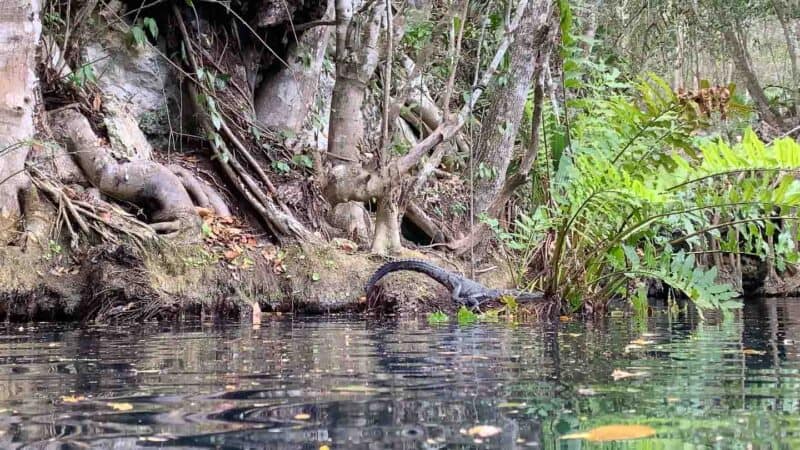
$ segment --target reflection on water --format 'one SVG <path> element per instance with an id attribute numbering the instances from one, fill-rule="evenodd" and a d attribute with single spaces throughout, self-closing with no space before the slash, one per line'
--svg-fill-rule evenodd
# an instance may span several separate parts
<path id="1" fill-rule="evenodd" d="M 115 327 L 83 329 L 41 324 L 0 328 L 0 449 L 162 448 L 212 448 L 349 449 L 526 448 L 683 448 L 800 448 L 800 356 L 797 342 L 800 337 L 800 302 L 796 300 L 769 300 L 748 304 L 742 314 L 722 324 L 700 324 L 692 318 L 658 314 L 645 324 L 621 318 L 592 324 L 572 323 L 515 327 L 501 324 L 430 326 L 424 322 L 376 322 L 354 319 L 277 319 L 263 323 L 260 328 L 198 325 Z M 558 440 L 560 435 L 601 425 L 643 423 L 658 430 L 655 439 L 605 444 Z M 475 425 L 493 425 L 503 430 L 499 435 L 477 441 L 465 432 Z M 613 371 L 624 376 L 614 381 Z"/>

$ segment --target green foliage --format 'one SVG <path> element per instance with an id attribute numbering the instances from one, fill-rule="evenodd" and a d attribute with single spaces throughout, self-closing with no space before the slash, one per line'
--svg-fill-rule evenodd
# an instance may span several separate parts
<path id="1" fill-rule="evenodd" d="M 77 88 L 81 88 L 89 84 L 95 84 L 97 80 L 95 73 L 91 64 L 84 64 L 75 70 L 69 75 L 68 79 L 71 84 Z"/>
<path id="2" fill-rule="evenodd" d="M 429 324 L 434 325 L 447 323 L 449 321 L 449 317 L 446 313 L 439 311 L 427 314 L 427 320 Z"/>
<path id="3" fill-rule="evenodd" d="M 741 142 L 732 146 L 717 138 L 695 138 L 698 123 L 687 118 L 684 108 L 664 81 L 651 75 L 620 88 L 629 95 L 614 92 L 587 96 L 570 102 L 577 111 L 571 119 L 569 146 L 561 138 L 564 127 L 550 117 L 544 120 L 546 140 L 537 170 L 543 197 L 548 199 L 518 218 L 512 231 L 501 230 L 495 220 L 484 219 L 518 261 L 515 277 L 520 281 L 533 283 L 564 299 L 570 308 L 579 308 L 585 300 L 602 301 L 629 294 L 629 286 L 643 279 L 657 279 L 688 296 L 700 310 L 729 309 L 738 304 L 731 299 L 736 295 L 730 286 L 717 284 L 717 269 L 709 266 L 709 241 L 717 242 L 724 253 L 746 253 L 775 260 L 778 267 L 799 260 L 791 227 L 773 225 L 772 215 L 795 221 L 795 208 L 800 207 L 800 185 L 791 172 L 800 169 L 800 145 L 787 138 L 765 145 L 751 132 L 746 132 Z M 766 236 L 774 236 L 775 246 L 766 245 Z M 539 273 L 533 279 L 523 280 L 526 273 Z"/>
<path id="4" fill-rule="evenodd" d="M 467 325 L 475 322 L 478 320 L 479 316 L 464 306 L 461 306 L 457 313 L 457 321 L 459 325 Z"/>
<path id="5" fill-rule="evenodd" d="M 129 31 L 129 41 L 132 47 L 140 47 L 145 45 L 148 40 L 148 34 L 154 40 L 158 38 L 159 31 L 157 24 L 153 18 L 149 17 L 146 17 L 132 26 Z"/>

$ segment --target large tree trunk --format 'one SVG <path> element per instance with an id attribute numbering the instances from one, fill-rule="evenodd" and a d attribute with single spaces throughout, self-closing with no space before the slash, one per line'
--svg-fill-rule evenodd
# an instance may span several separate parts
<path id="1" fill-rule="evenodd" d="M 270 77 L 264 80 L 255 96 L 255 104 L 257 119 L 264 126 L 275 129 L 296 131 L 301 128 L 317 94 L 320 73 L 327 48 L 330 31 L 330 26 L 318 26 L 304 32 L 299 38 L 299 42 L 292 43 L 289 49 L 287 59 L 288 67 L 282 67 Z M 327 17 L 332 14 L 333 0 L 330 0 Z"/>
<path id="2" fill-rule="evenodd" d="M 532 79 L 538 79 L 544 66 L 549 58 L 554 42 L 548 37 L 553 26 L 554 8 L 553 3 L 547 0 L 536 0 L 531 6 L 522 20 L 517 37 L 509 49 L 510 59 L 506 84 L 496 89 L 487 115 L 484 119 L 477 145 L 478 152 L 475 166 L 482 164 L 492 169 L 494 176 L 481 178 L 476 181 L 474 211 L 475 216 L 486 211 L 501 190 L 505 181 L 508 168 L 514 153 L 516 137 L 523 113 Z"/>
<path id="3" fill-rule="evenodd" d="M 770 125 L 779 129 L 783 129 L 783 123 L 777 113 L 771 109 L 768 101 L 749 60 L 744 42 L 740 39 L 736 35 L 732 28 L 728 27 L 723 32 L 725 39 L 732 54 L 732 57 L 738 71 L 745 80 L 748 91 L 753 99 L 762 119 Z"/>
<path id="4" fill-rule="evenodd" d="M 36 69 L 36 51 L 41 32 L 41 23 L 39 18 L 40 4 L 39 0 L 0 0 L 0 245 L 4 245 L 16 237 L 17 224 L 23 212 L 21 204 L 22 194 L 31 182 L 25 172 L 25 164 L 35 132 L 34 117 L 37 84 Z"/>

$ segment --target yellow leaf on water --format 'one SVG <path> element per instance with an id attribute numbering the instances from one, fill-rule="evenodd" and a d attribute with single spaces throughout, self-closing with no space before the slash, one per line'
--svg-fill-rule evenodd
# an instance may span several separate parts
<path id="1" fill-rule="evenodd" d="M 611 374 L 612 378 L 616 381 L 622 379 L 636 377 L 641 377 L 648 376 L 650 373 L 641 371 L 639 372 L 628 372 L 620 369 L 616 369 Z"/>
<path id="2" fill-rule="evenodd" d="M 747 355 L 762 355 L 766 354 L 766 351 L 757 350 L 751 349 L 743 349 L 742 352 L 742 354 Z"/>
<path id="3" fill-rule="evenodd" d="M 65 403 L 77 403 L 86 399 L 84 396 L 80 395 L 76 396 L 63 396 L 61 397 L 61 401 Z"/>
<path id="4" fill-rule="evenodd" d="M 330 447 L 328 445 L 324 445 L 324 444 L 319 447 L 319 450 L 330 450 Z"/>
<path id="5" fill-rule="evenodd" d="M 479 425 L 470 428 L 466 433 L 470 436 L 482 438 L 486 438 L 491 437 L 500 433 L 502 429 L 498 427 L 490 425 Z"/>
<path id="6" fill-rule="evenodd" d="M 133 409 L 133 405 L 129 403 L 115 403 L 114 402 L 106 404 L 113 409 L 119 411 L 129 411 Z"/>
<path id="7" fill-rule="evenodd" d="M 311 418 L 310 414 L 304 413 L 299 413 L 294 416 L 295 421 L 296 420 L 307 420 Z"/>
<path id="8" fill-rule="evenodd" d="M 653 436 L 657 433 L 654 428 L 644 425 L 609 425 L 595 428 L 585 432 L 569 434 L 560 437 L 560 439 L 582 439 L 594 442 L 599 442 L 623 440 L 644 438 Z"/>

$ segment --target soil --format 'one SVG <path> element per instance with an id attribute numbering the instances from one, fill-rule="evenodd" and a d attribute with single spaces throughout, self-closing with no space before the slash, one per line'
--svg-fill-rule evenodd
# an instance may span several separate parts
<path id="1" fill-rule="evenodd" d="M 454 312 L 457 308 L 446 289 L 421 274 L 400 272 L 387 277 L 368 300 L 362 288 L 371 274 L 387 260 L 364 252 L 352 251 L 356 246 L 350 241 L 335 240 L 315 247 L 298 245 L 276 249 L 268 244 L 250 249 L 233 261 L 215 257 L 206 246 L 176 247 L 167 244 L 145 249 L 128 245 L 103 245 L 68 251 L 55 248 L 39 252 L 26 252 L 14 247 L 0 247 L 0 319 L 8 321 L 54 320 L 105 323 L 119 322 L 166 321 L 194 318 L 246 319 L 254 313 L 253 304 L 258 303 L 257 311 L 302 314 L 328 314 L 350 312 L 408 317 L 425 315 L 434 311 Z M 499 266 L 475 277 L 488 286 L 510 286 L 506 272 Z M 397 257 L 425 259 L 443 267 L 464 273 L 463 267 L 439 257 L 414 251 L 407 251 Z"/>

